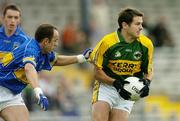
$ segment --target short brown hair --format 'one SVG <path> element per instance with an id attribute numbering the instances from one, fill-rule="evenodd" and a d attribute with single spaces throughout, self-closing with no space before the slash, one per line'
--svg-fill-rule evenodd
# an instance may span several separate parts
<path id="1" fill-rule="evenodd" d="M 56 27 L 50 24 L 41 24 L 37 29 L 35 33 L 35 39 L 39 42 L 43 42 L 41 41 L 45 38 L 48 38 L 50 40 L 53 38 L 54 30 L 58 30 Z"/>
<path id="2" fill-rule="evenodd" d="M 5 16 L 8 10 L 11 10 L 18 11 L 20 14 L 21 17 L 21 12 L 20 8 L 16 5 L 14 4 L 10 4 L 6 6 L 3 11 L 3 16 Z"/>
<path id="3" fill-rule="evenodd" d="M 121 31 L 122 27 L 122 23 L 125 22 L 129 25 L 132 23 L 134 17 L 137 16 L 143 17 L 143 13 L 135 9 L 130 8 L 126 8 L 119 13 L 118 22 L 119 28 Z"/>

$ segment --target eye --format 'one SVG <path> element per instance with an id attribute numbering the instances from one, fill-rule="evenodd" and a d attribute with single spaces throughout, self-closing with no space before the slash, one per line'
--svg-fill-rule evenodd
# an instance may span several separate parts
<path id="1" fill-rule="evenodd" d="M 17 19 L 20 17 L 16 16 L 13 18 Z"/>

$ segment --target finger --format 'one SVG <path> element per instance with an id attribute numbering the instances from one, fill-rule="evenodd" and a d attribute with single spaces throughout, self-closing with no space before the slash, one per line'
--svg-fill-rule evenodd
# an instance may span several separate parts
<path id="1" fill-rule="evenodd" d="M 126 81 L 123 81 L 124 84 L 129 84 L 131 82 Z"/>

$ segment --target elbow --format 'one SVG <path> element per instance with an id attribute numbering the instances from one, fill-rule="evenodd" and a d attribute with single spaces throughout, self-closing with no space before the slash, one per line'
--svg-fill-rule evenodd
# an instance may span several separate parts
<path id="1" fill-rule="evenodd" d="M 24 65 L 26 66 L 24 68 L 25 72 L 28 72 L 33 70 L 34 68 L 34 66 L 32 64 L 28 63 Z"/>

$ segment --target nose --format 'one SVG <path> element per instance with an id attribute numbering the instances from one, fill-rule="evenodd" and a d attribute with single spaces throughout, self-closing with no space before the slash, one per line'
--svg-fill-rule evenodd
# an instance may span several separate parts
<path id="1" fill-rule="evenodd" d="M 58 46 L 58 42 L 55 42 L 54 46 L 57 47 Z"/>
<path id="2" fill-rule="evenodd" d="M 13 16 L 11 19 L 12 24 L 13 23 L 15 22 L 15 18 Z"/>
<path id="3" fill-rule="evenodd" d="M 139 28 L 140 28 L 141 31 L 143 28 L 142 23 Z"/>

